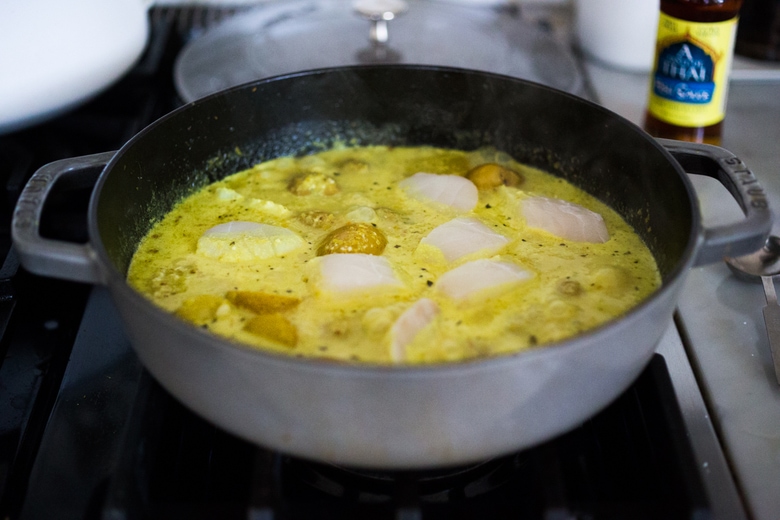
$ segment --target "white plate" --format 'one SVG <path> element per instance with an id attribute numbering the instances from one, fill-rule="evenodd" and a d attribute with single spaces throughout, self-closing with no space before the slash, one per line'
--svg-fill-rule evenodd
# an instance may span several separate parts
<path id="1" fill-rule="evenodd" d="M 148 0 L 12 0 L 0 2 L 0 130 L 1 134 L 24 128 L 59 114 L 89 99 L 121 77 L 143 53 L 148 35 Z"/>

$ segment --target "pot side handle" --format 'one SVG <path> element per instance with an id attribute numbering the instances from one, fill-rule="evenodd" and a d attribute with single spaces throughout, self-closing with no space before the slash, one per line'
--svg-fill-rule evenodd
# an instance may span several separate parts
<path id="1" fill-rule="evenodd" d="M 47 238 L 40 236 L 40 222 L 45 202 L 57 181 L 66 177 L 74 181 L 93 184 L 109 160 L 114 156 L 114 151 L 56 161 L 43 166 L 34 173 L 22 191 L 15 208 L 12 220 L 12 239 L 22 265 L 27 270 L 35 274 L 81 282 L 103 284 L 103 278 L 99 263 L 93 249 L 89 243 L 82 244 Z"/>
<path id="2" fill-rule="evenodd" d="M 658 138 L 656 140 L 666 148 L 687 173 L 703 175 L 717 179 L 731 194 L 739 204 L 746 218 L 735 223 L 703 229 L 703 240 L 698 250 L 694 264 L 701 265 L 723 261 L 724 257 L 740 256 L 761 249 L 771 231 L 773 218 L 765 192 L 754 175 L 742 161 L 728 150 L 716 146 Z"/>

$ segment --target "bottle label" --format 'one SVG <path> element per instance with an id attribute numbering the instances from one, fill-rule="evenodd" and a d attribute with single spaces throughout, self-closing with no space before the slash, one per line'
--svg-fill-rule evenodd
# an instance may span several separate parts
<path id="1" fill-rule="evenodd" d="M 716 23 L 699 23 L 674 18 L 662 12 L 659 19 L 656 60 L 650 91 L 648 110 L 658 119 L 676 125 L 686 127 L 702 127 L 718 123 L 725 117 L 728 77 L 730 70 L 738 18 Z"/>

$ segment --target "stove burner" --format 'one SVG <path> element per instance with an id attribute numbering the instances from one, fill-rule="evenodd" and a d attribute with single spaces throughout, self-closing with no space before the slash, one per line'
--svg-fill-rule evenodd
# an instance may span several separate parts
<path id="1" fill-rule="evenodd" d="M 507 482 L 512 472 L 526 460 L 522 453 L 507 458 L 493 459 L 469 465 L 440 469 L 417 471 L 390 471 L 359 469 L 335 465 L 322 464 L 296 459 L 287 459 L 286 466 L 288 471 L 313 488 L 323 493 L 334 497 L 349 498 L 362 502 L 375 502 L 391 500 L 400 493 L 412 493 L 418 501 L 440 503 L 450 500 L 475 497 L 496 489 Z"/>
<path id="2" fill-rule="evenodd" d="M 532 475 L 540 473 L 534 457 L 523 452 L 464 466 L 440 469 L 405 471 L 366 470 L 314 462 L 286 456 L 279 457 L 276 464 L 274 492 L 252 511 L 286 512 L 290 518 L 347 519 L 355 518 L 394 519 L 522 518 L 543 519 L 547 498 L 542 485 L 534 484 Z"/>

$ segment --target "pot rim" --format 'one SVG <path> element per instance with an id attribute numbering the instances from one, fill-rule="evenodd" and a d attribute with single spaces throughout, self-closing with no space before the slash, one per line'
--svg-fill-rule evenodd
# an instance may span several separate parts
<path id="1" fill-rule="evenodd" d="M 107 286 L 129 300 L 133 306 L 143 308 L 184 336 L 200 341 L 209 341 L 214 348 L 231 354 L 245 356 L 247 360 L 269 362 L 281 367 L 317 371 L 327 370 L 335 374 L 364 375 L 368 376 L 380 374 L 395 377 L 426 377 L 432 374 L 457 376 L 464 373 L 504 369 L 507 364 L 521 363 L 542 356 L 554 356 L 557 351 L 592 347 L 601 337 L 613 334 L 612 330 L 622 325 L 666 299 L 669 292 L 675 290 L 694 263 L 695 253 L 701 244 L 703 231 L 698 198 L 687 173 L 664 146 L 629 120 L 594 102 L 536 82 L 494 73 L 462 68 L 430 65 L 388 64 L 384 65 L 354 65 L 322 68 L 300 71 L 261 79 L 226 89 L 188 103 L 159 118 L 136 134 L 117 151 L 101 172 L 91 196 L 88 212 L 89 238 L 104 273 Z M 497 78 L 531 86 L 571 98 L 609 116 L 633 129 L 643 138 L 650 142 L 672 165 L 682 181 L 691 210 L 691 223 L 689 235 L 684 251 L 674 266 L 663 279 L 660 287 L 649 296 L 619 316 L 569 338 L 510 353 L 461 361 L 395 365 L 363 362 L 351 363 L 288 355 L 258 348 L 231 340 L 194 326 L 157 306 L 126 282 L 126 277 L 114 265 L 100 237 L 97 221 L 97 207 L 102 189 L 110 172 L 128 150 L 168 120 L 178 117 L 195 106 L 229 96 L 234 92 L 253 88 L 260 85 L 307 76 L 347 72 L 366 69 L 428 70 L 436 72 L 474 75 Z"/>

